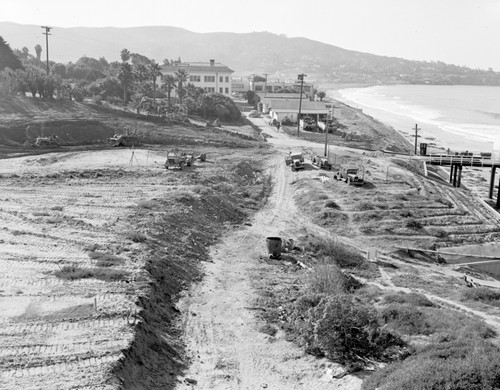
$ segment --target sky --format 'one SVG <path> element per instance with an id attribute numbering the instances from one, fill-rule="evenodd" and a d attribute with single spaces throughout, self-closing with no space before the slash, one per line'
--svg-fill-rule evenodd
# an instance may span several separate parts
<path id="1" fill-rule="evenodd" d="M 291 37 L 303 37 L 352 50 L 413 60 L 438 61 L 475 68 L 500 70 L 500 0 L 279 0 L 69 0 L 0 0 L 0 20 L 23 24 L 46 25 L 54 27 L 101 27 L 168 26 L 181 27 L 194 32 L 229 32 L 242 33 L 266 31 Z"/>

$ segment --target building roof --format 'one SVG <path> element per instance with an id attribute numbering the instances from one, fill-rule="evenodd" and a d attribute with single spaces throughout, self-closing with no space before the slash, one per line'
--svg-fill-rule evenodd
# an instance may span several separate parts
<path id="1" fill-rule="evenodd" d="M 299 99 L 274 99 L 270 101 L 270 110 L 277 112 L 284 112 L 297 111 L 298 113 L 300 100 Z M 314 102 L 307 100 L 303 100 L 301 107 L 301 112 L 305 112 L 326 113 L 329 111 L 324 102 Z"/>
<path id="2" fill-rule="evenodd" d="M 273 99 L 300 99 L 300 93 L 280 93 L 260 92 L 255 93 L 262 99 L 268 99 L 266 100 Z M 303 98 L 307 98 L 307 95 L 304 93 L 302 94 Z"/>
<path id="3" fill-rule="evenodd" d="M 189 73 L 190 71 L 194 72 L 196 71 L 215 72 L 219 72 L 234 73 L 234 71 L 227 66 L 223 64 L 219 63 L 215 63 L 212 65 L 208 62 L 188 62 L 190 63 L 185 62 L 185 63 L 176 64 L 172 65 L 163 65 L 161 68 L 162 71 L 166 73 L 175 73 L 179 69 L 185 69 Z"/>

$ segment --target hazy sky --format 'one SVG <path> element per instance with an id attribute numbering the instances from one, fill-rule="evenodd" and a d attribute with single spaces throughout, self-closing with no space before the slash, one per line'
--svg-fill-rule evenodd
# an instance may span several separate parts
<path id="1" fill-rule="evenodd" d="M 121 27 L 140 26 L 174 26 L 197 32 L 230 32 L 243 33 L 255 31 L 267 31 L 292 37 L 304 37 L 353 50 L 418 60 L 440 61 L 485 69 L 491 67 L 500 72 L 500 0 L 265 0 L 14 0 L 0 0 L 0 20 L 24 24 L 47 25 L 54 27 L 84 27 L 107 26 Z"/>

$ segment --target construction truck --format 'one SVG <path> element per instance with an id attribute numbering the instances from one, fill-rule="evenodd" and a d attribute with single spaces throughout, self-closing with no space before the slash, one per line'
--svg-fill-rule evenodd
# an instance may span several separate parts
<path id="1" fill-rule="evenodd" d="M 304 169 L 304 157 L 302 152 L 290 152 L 288 156 L 286 157 L 285 161 L 287 166 L 291 166 L 291 171 L 295 171 L 299 169 Z"/>
<path id="2" fill-rule="evenodd" d="M 334 179 L 345 181 L 349 185 L 355 185 L 360 186 L 364 185 L 364 169 L 361 175 L 359 173 L 359 168 L 347 165 L 341 165 L 338 171 L 334 175 Z"/>

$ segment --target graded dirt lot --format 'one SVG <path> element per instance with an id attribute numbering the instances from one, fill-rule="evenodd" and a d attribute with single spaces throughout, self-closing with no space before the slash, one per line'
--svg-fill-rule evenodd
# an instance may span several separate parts
<path id="1" fill-rule="evenodd" d="M 0 372 L 0 389 L 261 389 L 359 389 L 371 370 L 350 373 L 345 366 L 306 353 L 291 337 L 279 316 L 297 291 L 315 259 L 303 250 L 278 261 L 267 258 L 266 236 L 292 238 L 300 248 L 308 236 L 333 237 L 364 255 L 372 248 L 378 249 L 379 258 L 367 274 L 354 274 L 360 281 L 388 291 L 417 291 L 444 306 L 481 318 L 500 334 L 499 309 L 460 302 L 456 292 L 464 287 L 463 269 L 438 262 L 432 250 L 460 245 L 498 242 L 499 216 L 465 189 L 457 189 L 405 169 L 405 158 L 372 151 L 330 146 L 330 159 L 334 164 L 349 163 L 364 166 L 366 185 L 358 188 L 333 179 L 333 171 L 322 171 L 310 164 L 310 157 L 323 152 L 323 145 L 295 138 L 267 126 L 264 118 L 251 119 L 252 125 L 230 125 L 215 130 L 188 124 L 167 124 L 115 114 L 105 109 L 83 106 L 86 116 L 103 135 L 116 133 L 123 126 L 135 127 L 152 142 L 133 149 L 119 149 L 100 144 L 88 145 L 74 134 L 71 146 L 54 150 L 22 149 L 26 139 L 12 137 L 16 128 L 26 128 L 27 123 L 13 114 L 3 116 L 3 153 L 0 168 L 0 263 L 3 271 L 0 277 Z M 182 170 L 165 170 L 162 165 L 171 146 L 207 153 L 207 161 Z M 306 169 L 292 173 L 284 160 L 291 148 L 306 152 Z M 499 282 L 484 275 L 475 276 L 476 282 L 498 288 Z M 75 115 L 58 111 L 61 120 L 76 121 Z M 62 133 L 62 124 L 44 124 Z M 41 130 L 42 117 L 31 118 Z M 268 142 L 264 142 L 256 129 L 260 128 Z M 72 105 L 64 110 L 81 112 Z"/>

